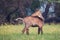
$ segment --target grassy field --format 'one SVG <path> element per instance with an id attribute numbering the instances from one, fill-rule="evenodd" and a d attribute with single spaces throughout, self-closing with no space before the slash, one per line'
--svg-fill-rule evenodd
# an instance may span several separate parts
<path id="1" fill-rule="evenodd" d="M 50 24 L 52 25 L 45 24 L 43 27 L 43 35 L 40 34 L 39 36 L 37 33 L 37 27 L 33 28 L 33 27 L 28 28 L 31 29 L 29 31 L 30 35 L 22 34 L 21 32 L 24 27 L 24 25 L 1 25 L 0 28 L 0 40 L 60 40 L 60 24 L 54 25 L 56 24 Z"/>

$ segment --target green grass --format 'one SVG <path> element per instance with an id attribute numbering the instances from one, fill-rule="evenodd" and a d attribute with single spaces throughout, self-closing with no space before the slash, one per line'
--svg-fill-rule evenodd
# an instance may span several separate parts
<path id="1" fill-rule="evenodd" d="M 0 28 L 0 40 L 60 40 L 60 24 L 54 25 L 56 24 L 50 24 L 52 25 L 45 24 L 43 27 L 43 35 L 40 34 L 39 36 L 37 33 L 37 27 L 33 28 L 33 27 L 28 28 L 30 29 L 29 32 L 30 34 L 29 35 L 23 34 L 21 32 L 24 27 L 24 25 L 1 25 Z"/>

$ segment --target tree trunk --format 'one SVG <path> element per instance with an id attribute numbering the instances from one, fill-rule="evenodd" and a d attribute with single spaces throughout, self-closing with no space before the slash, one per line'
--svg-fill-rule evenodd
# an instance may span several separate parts
<path id="1" fill-rule="evenodd" d="M 55 12 L 57 17 L 60 17 L 60 3 L 55 3 Z"/>
<path id="2" fill-rule="evenodd" d="M 48 14 L 51 3 L 49 3 L 46 5 L 45 12 L 44 11 L 43 15 L 46 20 Z"/>

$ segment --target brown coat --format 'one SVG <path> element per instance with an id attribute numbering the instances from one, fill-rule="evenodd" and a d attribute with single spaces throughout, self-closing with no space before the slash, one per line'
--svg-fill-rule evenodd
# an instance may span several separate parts
<path id="1" fill-rule="evenodd" d="M 37 11 L 30 16 L 37 16 L 43 19 L 44 20 L 43 16 L 42 15 L 40 10 Z"/>

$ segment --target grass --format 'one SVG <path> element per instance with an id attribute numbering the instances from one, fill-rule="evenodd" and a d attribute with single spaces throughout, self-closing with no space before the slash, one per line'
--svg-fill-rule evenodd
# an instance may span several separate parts
<path id="1" fill-rule="evenodd" d="M 22 34 L 21 32 L 24 27 L 24 25 L 1 25 L 0 28 L 0 40 L 60 40 L 60 24 L 54 25 L 56 24 L 50 24 L 52 25 L 45 24 L 43 27 L 44 34 L 42 35 L 40 34 L 39 36 L 37 33 L 37 27 L 33 28 L 33 27 L 28 28 L 31 29 L 29 31 L 30 35 Z"/>

